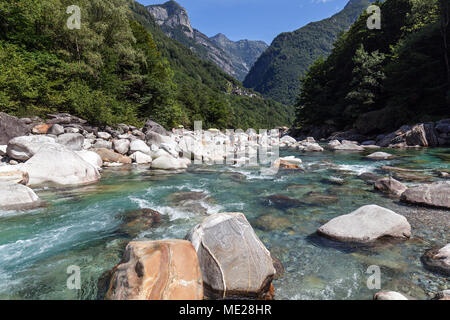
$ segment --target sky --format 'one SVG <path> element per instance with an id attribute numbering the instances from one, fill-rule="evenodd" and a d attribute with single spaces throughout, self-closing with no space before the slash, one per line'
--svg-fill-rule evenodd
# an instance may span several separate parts
<path id="1" fill-rule="evenodd" d="M 178 0 L 177 2 L 187 10 L 192 26 L 208 36 L 213 36 L 219 33 L 223 33 L 230 39 L 234 41 L 243 39 L 256 40 L 262 40 L 269 44 L 280 33 L 296 30 L 310 22 L 326 18 L 341 10 L 349 0 Z M 136 0 L 144 5 L 161 4 L 166 0 Z"/>

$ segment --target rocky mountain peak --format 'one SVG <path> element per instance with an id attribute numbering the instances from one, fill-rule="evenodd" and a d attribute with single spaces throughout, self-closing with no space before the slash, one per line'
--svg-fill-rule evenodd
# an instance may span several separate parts
<path id="1" fill-rule="evenodd" d="M 165 3 L 160 5 L 151 5 L 146 7 L 155 20 L 156 23 L 160 26 L 164 26 L 172 29 L 177 28 L 181 28 L 185 35 L 191 38 L 195 37 L 194 36 L 194 32 L 186 9 L 174 1 L 169 1 Z"/>

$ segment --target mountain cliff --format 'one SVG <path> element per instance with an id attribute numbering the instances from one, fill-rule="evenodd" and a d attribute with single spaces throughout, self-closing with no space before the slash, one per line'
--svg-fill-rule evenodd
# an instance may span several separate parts
<path id="1" fill-rule="evenodd" d="M 339 33 L 347 29 L 355 22 L 358 17 L 370 4 L 374 0 L 350 0 L 343 10 L 329 18 L 316 22 L 311 23 L 295 31 L 283 33 L 276 37 L 269 48 L 260 56 L 244 80 L 244 84 L 247 88 L 251 88 L 261 93 L 265 96 L 286 104 L 294 104 L 300 86 L 299 78 L 304 75 L 308 68 L 318 57 L 322 56 L 326 57 L 330 54 Z"/>
<path id="2" fill-rule="evenodd" d="M 214 37 L 210 38 L 196 29 L 192 28 L 187 11 L 175 1 L 169 1 L 160 5 L 151 5 L 146 7 L 148 11 L 152 16 L 163 32 L 170 37 L 180 42 L 192 50 L 202 59 L 212 61 L 224 71 L 242 82 L 253 64 L 261 54 L 269 46 L 261 41 L 256 41 L 242 40 L 235 42 L 231 41 L 222 34 L 219 34 Z"/>

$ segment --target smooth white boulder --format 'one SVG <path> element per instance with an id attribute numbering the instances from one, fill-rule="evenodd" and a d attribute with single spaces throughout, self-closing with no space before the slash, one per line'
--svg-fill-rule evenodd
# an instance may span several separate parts
<path id="1" fill-rule="evenodd" d="M 96 168 L 99 169 L 103 166 L 103 161 L 99 154 L 93 151 L 83 150 L 79 151 L 74 152 L 83 159 L 83 160 L 92 165 Z"/>
<path id="2" fill-rule="evenodd" d="M 376 152 L 367 156 L 368 159 L 375 160 L 388 160 L 394 158 L 394 155 L 384 152 Z"/>
<path id="3" fill-rule="evenodd" d="M 111 134 L 110 134 L 106 132 L 98 132 L 97 135 L 97 137 L 102 139 L 107 140 L 111 138 Z"/>
<path id="4" fill-rule="evenodd" d="M 169 155 L 167 156 L 162 156 L 157 158 L 152 161 L 151 168 L 153 169 L 170 170 L 185 169 L 189 166 L 184 162 Z"/>
<path id="5" fill-rule="evenodd" d="M 47 144 L 42 146 L 40 150 L 30 159 L 22 165 L 21 169 L 29 174 L 30 180 L 30 185 L 36 185 L 48 183 L 52 183 L 60 185 L 75 185 L 92 183 L 100 180 L 100 175 L 96 167 L 85 161 L 81 156 L 61 145 L 55 144 Z"/>
<path id="6" fill-rule="evenodd" d="M 128 153 L 130 146 L 130 141 L 127 139 L 118 139 L 120 140 L 115 140 L 113 141 L 113 145 L 114 151 L 121 154 L 125 154 Z"/>
<path id="7" fill-rule="evenodd" d="M 392 291 L 379 291 L 381 292 L 377 292 L 374 296 L 374 300 L 409 300 L 407 297 L 402 294 L 398 292 Z"/>
<path id="8" fill-rule="evenodd" d="M 37 135 L 35 136 L 23 136 L 14 138 L 9 141 L 7 148 L 7 153 L 9 157 L 14 159 L 19 160 L 25 161 L 29 159 L 37 152 L 38 152 L 42 145 L 50 143 L 55 143 L 55 139 L 53 138 L 41 135 Z"/>
<path id="9" fill-rule="evenodd" d="M 140 164 L 148 164 L 152 162 L 152 157 L 149 155 L 138 151 L 129 156 L 135 163 Z"/>
<path id="10" fill-rule="evenodd" d="M 0 182 L 18 183 L 20 184 L 27 185 L 29 181 L 29 176 L 27 172 L 21 170 L 22 165 L 20 164 L 18 165 L 10 165 L 0 166 Z"/>
<path id="11" fill-rule="evenodd" d="M 41 202 L 39 198 L 32 189 L 21 184 L 13 183 L 8 183 L 2 182 L 0 185 L 0 210 L 12 210 L 31 209 L 40 206 Z"/>
<path id="12" fill-rule="evenodd" d="M 410 238 L 411 234 L 411 227 L 406 218 L 388 209 L 375 205 L 368 205 L 360 208 L 349 214 L 338 216 L 319 228 L 318 233 L 325 236 L 339 241 L 350 242 L 370 242 L 385 237 L 390 237 L 404 239 Z"/>
<path id="13" fill-rule="evenodd" d="M 132 153 L 139 151 L 146 154 L 150 154 L 151 151 L 149 146 L 143 141 L 138 139 L 136 139 L 130 143 L 129 152 Z"/>

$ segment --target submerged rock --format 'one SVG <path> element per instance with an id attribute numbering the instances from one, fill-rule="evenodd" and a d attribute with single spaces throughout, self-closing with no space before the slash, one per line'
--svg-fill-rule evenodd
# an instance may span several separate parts
<path id="1" fill-rule="evenodd" d="M 133 238 L 137 236 L 140 232 L 156 226 L 161 223 L 161 214 L 157 211 L 150 209 L 146 208 L 127 212 L 124 216 L 123 223 L 118 230 L 127 234 Z"/>
<path id="2" fill-rule="evenodd" d="M 264 231 L 268 231 L 281 230 L 285 229 L 291 226 L 291 222 L 285 217 L 280 217 L 272 215 L 263 215 L 254 220 L 253 224 L 255 227 Z"/>
<path id="3" fill-rule="evenodd" d="M 283 209 L 301 206 L 305 204 L 304 203 L 300 201 L 281 194 L 275 194 L 277 195 L 272 195 L 265 197 L 264 202 L 265 202 L 269 205 L 272 205 L 278 208 Z"/>
<path id="4" fill-rule="evenodd" d="M 241 297 L 260 299 L 269 299 L 273 297 L 273 291 L 272 280 L 276 272 L 270 253 L 258 238 L 245 217 L 242 213 L 219 213 L 206 218 L 203 222 L 192 229 L 186 238 L 192 242 L 197 252 L 203 276 L 205 295 L 211 298 L 226 298 Z"/>
<path id="5" fill-rule="evenodd" d="M 403 193 L 401 197 L 401 201 L 408 203 L 441 208 L 450 209 L 450 183 L 442 182 L 437 182 L 437 183 L 421 185 L 416 187 L 410 188 Z"/>
<path id="6" fill-rule="evenodd" d="M 339 198 L 336 196 L 318 192 L 314 192 L 312 191 L 307 194 L 304 201 L 305 203 L 315 205 L 327 205 L 339 202 Z"/>
<path id="7" fill-rule="evenodd" d="M 214 201 L 208 194 L 201 192 L 188 192 L 182 191 L 173 193 L 168 196 L 168 200 L 172 206 L 177 208 L 183 211 L 189 212 L 206 215 L 208 213 L 208 209 L 205 203 L 213 203 Z"/>
<path id="8" fill-rule="evenodd" d="M 199 267 L 199 263 L 196 252 L 190 242 L 183 240 L 164 240 L 162 241 L 134 241 L 129 243 L 126 248 L 123 259 L 120 264 L 116 265 L 112 271 L 112 276 L 106 296 L 107 300 L 203 300 L 203 293 L 202 274 Z"/>
<path id="9" fill-rule="evenodd" d="M 411 227 L 406 218 L 388 209 L 375 205 L 366 205 L 349 214 L 340 216 L 333 219 L 318 229 L 318 233 L 335 240 L 346 242 L 369 242 L 386 237 L 405 239 L 411 237 Z"/>
<path id="10" fill-rule="evenodd" d="M 30 179 L 29 184 L 36 185 L 47 183 L 52 183 L 62 185 L 72 185 L 87 184 L 95 182 L 100 179 L 100 175 L 96 167 L 85 161 L 77 154 L 61 145 L 55 144 L 42 145 L 42 147 L 32 158 L 22 165 L 21 169 L 29 174 Z"/>
<path id="11" fill-rule="evenodd" d="M 450 276 L 450 244 L 448 244 L 441 248 L 434 248 L 429 250 L 425 252 L 421 259 L 425 267 L 430 270 L 434 272 L 448 276 Z"/>
<path id="12" fill-rule="evenodd" d="M 6 182 L 0 182 L 0 210 L 27 210 L 32 209 L 43 205 L 39 198 L 32 189 L 21 184 Z"/>
<path id="13" fill-rule="evenodd" d="M 388 178 L 383 178 L 376 181 L 374 185 L 375 189 L 384 193 L 390 194 L 398 196 L 401 196 L 402 193 L 408 189 L 404 184 L 398 181 L 391 177 L 386 177 Z"/>

